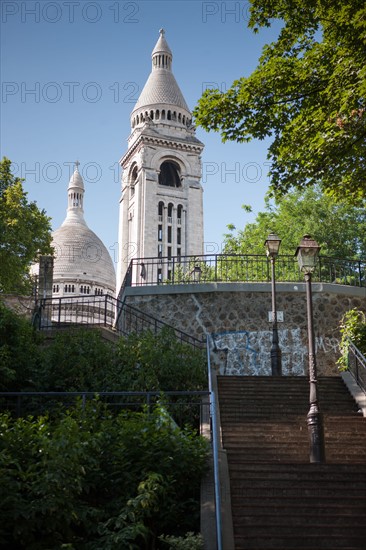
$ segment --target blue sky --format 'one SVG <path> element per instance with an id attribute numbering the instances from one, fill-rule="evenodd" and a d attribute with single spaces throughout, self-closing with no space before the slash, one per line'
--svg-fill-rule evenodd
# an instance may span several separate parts
<path id="1" fill-rule="evenodd" d="M 86 188 L 85 217 L 89 227 L 97 233 L 114 257 L 117 249 L 118 207 L 120 192 L 120 175 L 117 163 L 126 150 L 130 126 L 129 116 L 151 70 L 151 52 L 158 38 L 161 26 L 166 30 L 166 38 L 173 52 L 173 71 L 189 106 L 192 110 L 205 87 L 215 85 L 226 90 L 237 77 L 249 74 L 255 67 L 263 45 L 276 38 L 276 29 L 266 29 L 255 35 L 247 27 L 249 2 L 165 1 L 120 1 L 116 0 L 90 1 L 77 0 L 23 1 L 3 0 L 1 4 L 1 156 L 6 156 L 14 162 L 16 174 L 26 178 L 25 187 L 30 199 L 46 210 L 55 230 L 65 218 L 67 202 L 67 186 L 73 161 L 79 160 Z M 263 199 L 268 186 L 267 142 L 253 142 L 249 144 L 222 143 L 219 134 L 209 134 L 199 129 L 197 135 L 205 144 L 203 159 L 204 212 L 205 222 L 205 249 L 207 253 L 220 251 L 227 223 L 242 227 L 263 207 Z M 243 203 L 252 205 L 254 213 L 249 215 L 240 208 Z"/>

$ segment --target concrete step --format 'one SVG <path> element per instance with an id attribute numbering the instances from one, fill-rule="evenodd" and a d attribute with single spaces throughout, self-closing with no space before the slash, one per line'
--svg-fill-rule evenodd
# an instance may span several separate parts
<path id="1" fill-rule="evenodd" d="M 341 378 L 319 379 L 319 402 L 323 417 L 327 464 L 309 464 L 309 437 L 307 423 L 309 384 L 307 378 L 235 377 L 219 377 L 218 383 L 222 437 L 228 458 L 235 543 L 235 550 L 362 550 L 366 549 L 366 422 L 357 412 L 357 407 Z"/>

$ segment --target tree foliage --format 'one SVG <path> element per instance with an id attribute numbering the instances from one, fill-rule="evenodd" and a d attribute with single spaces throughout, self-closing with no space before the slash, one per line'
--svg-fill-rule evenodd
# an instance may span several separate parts
<path id="1" fill-rule="evenodd" d="M 199 549 L 200 538 L 186 532 L 199 529 L 199 491 L 201 478 L 206 467 L 207 443 L 186 425 L 193 415 L 187 403 L 179 403 L 179 410 L 185 409 L 184 428 L 179 428 L 170 415 L 164 398 L 161 394 L 156 404 L 147 408 L 139 402 L 133 412 L 127 412 L 121 395 L 113 407 L 96 399 L 78 403 L 67 411 L 56 404 L 56 397 L 47 402 L 23 397 L 18 414 L 23 412 L 23 418 L 14 419 L 8 414 L 0 414 L 0 547 L 33 550 L 69 549 L 80 550 L 113 550 L 117 548 L 154 550 L 175 547 L 185 548 L 193 541 Z M 99 392 L 108 391 L 199 389 L 206 384 L 205 363 L 201 353 L 175 340 L 173 333 L 165 331 L 156 336 L 150 333 L 122 338 L 117 344 L 103 340 L 98 331 L 74 330 L 59 333 L 55 340 L 42 341 L 27 321 L 12 313 L 0 303 L 0 381 L 2 390 L 85 391 Z M 3 410 L 10 401 L 2 396 L 0 405 Z M 31 411 L 32 416 L 25 417 L 24 411 Z"/>
<path id="2" fill-rule="evenodd" d="M 39 334 L 34 331 L 29 321 L 16 314 L 4 306 L 0 300 L 0 391 L 26 391 L 35 390 L 38 380 L 39 372 L 42 362 L 43 356 Z"/>
<path id="3" fill-rule="evenodd" d="M 30 288 L 29 267 L 36 258 L 38 252 L 48 254 L 52 252 L 51 246 L 51 232 L 50 219 L 46 215 L 45 211 L 39 209 L 35 202 L 28 202 L 27 195 L 23 188 L 22 181 L 11 173 L 11 161 L 4 157 L 0 164 L 0 233 L 1 237 L 0 244 L 0 292 L 7 292 L 28 293 Z"/>
<path id="4" fill-rule="evenodd" d="M 250 76 L 237 79 L 228 91 L 206 90 L 194 112 L 196 123 L 206 129 L 220 132 L 223 139 L 244 142 L 256 139 L 273 138 L 268 153 L 271 164 L 270 172 L 272 193 L 280 197 L 293 188 L 302 189 L 320 181 L 323 190 L 337 199 L 344 199 L 353 204 L 361 204 L 366 198 L 366 10 L 364 0 L 251 0 L 251 17 L 248 25 L 256 32 L 262 27 L 270 27 L 273 20 L 282 20 L 283 26 L 276 41 L 264 47 L 258 66 Z"/>
<path id="5" fill-rule="evenodd" d="M 366 316 L 364 311 L 355 308 L 346 312 L 343 316 L 340 323 L 341 340 L 339 346 L 341 355 L 337 362 L 340 369 L 344 370 L 348 368 L 348 355 L 349 343 L 350 341 L 360 350 L 362 354 L 366 356 Z"/>
<path id="6" fill-rule="evenodd" d="M 364 208 L 351 206 L 344 202 L 335 202 L 331 197 L 324 195 L 319 187 L 315 186 L 304 191 L 294 191 L 272 203 L 267 195 L 265 212 L 259 212 L 254 222 L 246 224 L 244 228 L 235 232 L 235 226 L 228 225 L 230 232 L 225 235 L 224 248 L 224 253 L 251 254 L 265 254 L 264 242 L 271 231 L 276 232 L 282 240 L 280 254 L 294 254 L 295 250 L 304 234 L 310 234 L 318 243 L 322 247 L 321 251 L 322 255 L 346 259 L 366 257 L 366 212 Z"/>
<path id="7" fill-rule="evenodd" d="M 206 467 L 207 446 L 205 441 L 188 430 L 181 430 L 165 420 L 159 408 L 150 413 L 122 413 L 116 417 L 111 415 L 95 401 L 85 408 L 80 406 L 52 420 L 46 416 L 12 419 L 6 414 L 0 415 L 1 438 L 0 443 L 0 547 L 33 550 L 66 548 L 78 550 L 150 549 L 167 548 L 156 543 L 160 534 L 181 536 L 192 528 L 198 529 L 200 480 Z"/>
<path id="8" fill-rule="evenodd" d="M 142 334 L 133 334 L 119 339 L 116 344 L 104 340 L 98 331 L 75 329 L 57 334 L 54 340 L 44 350 L 42 363 L 38 372 L 38 389 L 44 391 L 162 391 L 189 391 L 204 389 L 208 383 L 204 357 L 201 351 L 179 342 L 169 328 L 156 335 L 148 331 Z"/>

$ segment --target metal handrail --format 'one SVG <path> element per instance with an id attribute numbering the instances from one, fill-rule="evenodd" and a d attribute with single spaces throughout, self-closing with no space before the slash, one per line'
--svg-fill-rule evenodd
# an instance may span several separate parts
<path id="1" fill-rule="evenodd" d="M 362 389 L 366 394 L 366 357 L 352 341 L 347 337 L 348 342 L 347 359 L 348 369 L 351 374 L 354 378 L 357 383 Z"/>
<path id="2" fill-rule="evenodd" d="M 213 389 L 210 356 L 210 346 L 209 335 L 207 335 L 207 356 L 208 380 L 210 399 L 210 412 L 212 436 L 213 467 L 214 471 L 214 483 L 215 505 L 216 530 L 217 542 L 217 550 L 222 550 L 222 536 L 221 513 L 221 495 L 219 469 L 219 456 L 218 451 L 219 447 L 218 438 L 217 412 L 216 397 L 215 393 Z"/>
<path id="3" fill-rule="evenodd" d="M 231 254 L 206 254 L 201 255 L 135 258 L 131 260 L 119 294 L 121 300 L 127 287 L 176 284 L 183 284 L 219 282 L 269 282 L 271 278 L 267 255 Z M 366 259 L 348 259 L 320 256 L 313 278 L 313 282 L 319 282 L 362 287 L 366 287 Z M 276 262 L 276 273 L 278 282 L 298 282 L 303 281 L 303 275 L 299 269 L 298 263 L 293 255 L 278 255 Z"/>
<path id="4" fill-rule="evenodd" d="M 81 398 L 82 407 L 84 408 L 88 399 L 115 397 L 121 398 L 126 397 L 131 399 L 120 403 L 109 403 L 109 405 L 126 407 L 131 406 L 139 406 L 146 404 L 148 411 L 153 404 L 153 398 L 169 397 L 172 398 L 186 397 L 197 398 L 197 401 L 189 401 L 188 405 L 198 405 L 202 408 L 202 398 L 209 395 L 208 390 L 199 390 L 183 391 L 89 391 L 72 391 L 68 392 L 60 391 L 54 391 L 48 392 L 42 391 L 38 392 L 34 391 L 0 391 L 0 410 L 2 409 L 1 398 L 4 398 L 9 401 L 9 398 L 13 398 L 17 416 L 20 417 L 24 401 L 29 398 L 64 398 L 64 401 L 73 398 Z M 175 401 L 168 401 L 163 404 L 171 405 L 176 405 Z M 144 398 L 140 402 L 132 400 L 140 397 Z M 66 401 L 68 407 L 71 404 Z"/>
<path id="5" fill-rule="evenodd" d="M 132 332 L 139 333 L 149 330 L 156 334 L 165 328 L 171 329 L 178 340 L 200 349 L 204 348 L 204 342 L 177 328 L 155 317 L 117 299 L 108 295 L 102 296 L 83 296 L 70 296 L 43 298 L 39 301 L 39 306 L 34 319 L 34 325 L 41 330 L 48 330 L 54 328 L 67 328 L 73 326 L 81 326 L 104 327 L 112 329 L 119 335 L 126 335 Z"/>

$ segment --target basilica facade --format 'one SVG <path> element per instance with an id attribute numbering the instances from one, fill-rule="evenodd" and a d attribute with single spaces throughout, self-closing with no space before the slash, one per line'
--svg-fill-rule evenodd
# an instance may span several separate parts
<path id="1" fill-rule="evenodd" d="M 78 169 L 78 161 L 68 184 L 67 195 L 67 215 L 62 225 L 53 234 L 52 244 L 55 252 L 52 293 L 53 298 L 60 297 L 117 295 L 131 260 L 140 259 L 141 265 L 146 258 L 166 259 L 155 270 L 154 276 L 156 284 L 169 277 L 170 261 L 179 261 L 182 256 L 201 255 L 203 251 L 203 191 L 201 183 L 201 155 L 204 145 L 196 137 L 191 113 L 172 71 L 172 53 L 166 40 L 164 30 L 160 30 L 159 38 L 152 52 L 152 70 L 133 110 L 130 117 L 131 129 L 127 150 L 120 161 L 122 173 L 118 236 L 119 258 L 116 275 L 111 257 L 103 243 L 88 226 L 84 218 L 84 183 Z M 134 283 L 139 284 L 144 276 L 143 269 L 136 273 Z"/>
<path id="2" fill-rule="evenodd" d="M 203 190 L 201 184 L 201 155 L 204 145 L 196 138 L 191 113 L 172 71 L 172 62 L 173 56 L 162 28 L 157 42 L 152 52 L 152 67 L 151 72 L 131 114 L 131 131 L 128 141 L 128 149 L 119 162 L 123 171 L 120 205 L 118 243 L 119 241 L 119 263 L 117 269 L 117 290 L 121 285 L 131 259 L 141 258 L 141 265 L 146 258 L 167 258 L 160 267 L 156 267 L 155 282 L 159 283 L 162 279 L 169 278 L 169 261 L 175 258 L 176 262 L 182 256 L 203 254 Z M 136 273 L 137 280 L 131 283 L 141 283 L 144 276 L 143 269 Z"/>

